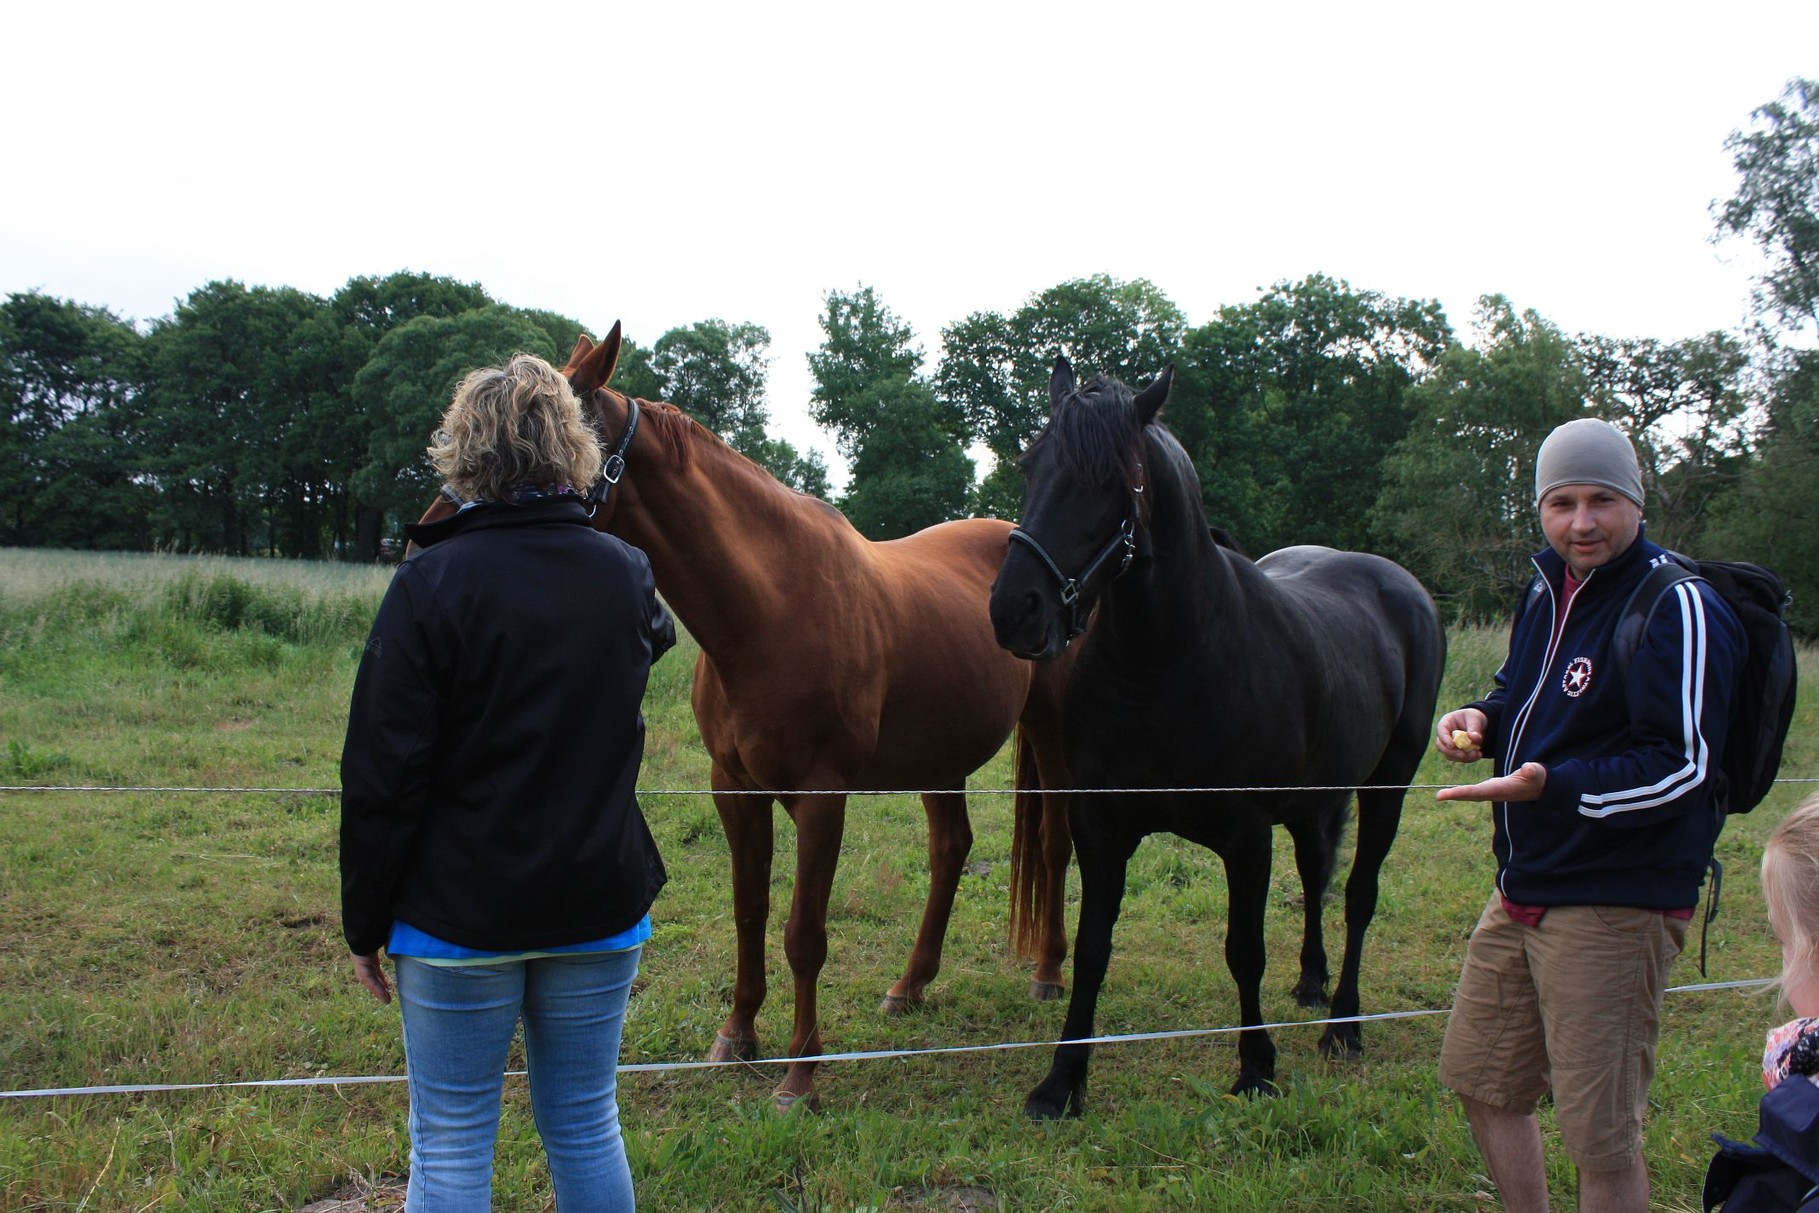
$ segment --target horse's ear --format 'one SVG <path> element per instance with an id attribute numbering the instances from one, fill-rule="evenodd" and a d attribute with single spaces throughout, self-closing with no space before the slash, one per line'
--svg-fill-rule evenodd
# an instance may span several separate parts
<path id="1" fill-rule="evenodd" d="M 1133 403 L 1142 422 L 1146 425 L 1153 420 L 1160 411 L 1169 394 L 1175 369 L 1174 364 L 1170 362 L 1151 384 L 1135 397 Z"/>
<path id="2" fill-rule="evenodd" d="M 597 345 L 590 342 L 585 335 L 580 336 L 565 372 L 573 389 L 578 395 L 585 396 L 608 382 L 614 369 L 621 346 L 621 322 L 616 321 L 606 338 Z"/>
<path id="3" fill-rule="evenodd" d="M 1059 407 L 1060 403 L 1074 392 L 1076 385 L 1076 379 L 1072 366 L 1064 355 L 1058 354 L 1052 371 L 1050 384 L 1051 408 Z"/>

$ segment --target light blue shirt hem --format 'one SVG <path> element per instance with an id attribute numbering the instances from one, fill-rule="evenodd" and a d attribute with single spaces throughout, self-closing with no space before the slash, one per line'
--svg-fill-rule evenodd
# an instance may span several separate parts
<path id="1" fill-rule="evenodd" d="M 471 948 L 443 940 L 402 921 L 395 921 L 385 950 L 392 956 L 408 956 L 427 964 L 451 966 L 500 963 L 554 956 L 627 951 L 641 947 L 652 935 L 651 919 L 647 913 L 638 923 L 624 931 L 600 939 L 567 945 L 515 951 L 493 951 Z"/>

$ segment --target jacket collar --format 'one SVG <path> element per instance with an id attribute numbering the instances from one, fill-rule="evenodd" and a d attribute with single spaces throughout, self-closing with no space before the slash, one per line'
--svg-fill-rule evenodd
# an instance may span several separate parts
<path id="1" fill-rule="evenodd" d="M 574 523 L 590 525 L 589 513 L 574 497 L 513 504 L 481 501 L 447 517 L 428 524 L 411 523 L 404 526 L 408 539 L 418 547 L 425 548 L 456 535 L 484 529 L 555 523 Z"/>

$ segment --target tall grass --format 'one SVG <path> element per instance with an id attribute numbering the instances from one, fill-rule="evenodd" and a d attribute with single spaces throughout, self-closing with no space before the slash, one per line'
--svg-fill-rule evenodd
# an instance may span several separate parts
<path id="1" fill-rule="evenodd" d="M 1364 965 L 1364 1011 L 1412 1014 L 1365 1026 L 1365 1059 L 1333 1064 L 1317 1055 L 1318 1028 L 1279 1028 L 1281 1098 L 1240 1101 L 1223 1094 L 1236 1072 L 1234 1037 L 1218 1034 L 1099 1047 L 1083 1119 L 1037 1126 L 1020 1117 L 1021 1099 L 1047 1068 L 1046 1046 L 826 1064 L 819 1114 L 775 1118 L 767 1096 L 777 1075 L 760 1067 L 627 1073 L 621 1103 L 644 1210 L 1472 1210 L 1496 1207 L 1461 1118 L 1432 1075 L 1445 1007 L 1492 869 L 1483 807 L 1439 804 L 1421 787 L 1411 793 Z M 338 929 L 335 796 L 310 793 L 0 792 L 0 1089 L 401 1074 L 397 1010 L 376 1005 L 353 983 Z M 385 572 L 259 563 L 0 555 L 0 784 L 332 789 L 353 669 Z M 0 1099 L 0 1208 L 25 1210 L 292 1209 L 351 1187 L 391 1192 L 406 1163 L 405 1088 L 383 1084 Z M 830 911 L 830 958 L 820 986 L 824 1046 L 835 1052 L 1052 1041 L 1064 1008 L 1026 1000 L 1027 971 L 1006 948 L 1010 762 L 1004 754 L 973 778 L 975 844 L 931 1003 L 911 1015 L 885 1019 L 875 1007 L 905 959 L 927 887 L 925 823 L 913 797 L 854 798 Z M 694 649 L 687 641 L 652 672 L 642 798 L 672 875 L 626 1023 L 625 1063 L 659 1064 L 700 1058 L 726 1011 L 734 965 L 725 844 L 707 796 L 707 765 L 686 704 Z M 1219 1028 L 1236 1020 L 1236 997 L 1221 957 L 1226 882 L 1217 857 L 1175 838 L 1148 839 L 1133 862 L 1098 1024 L 1104 1034 Z M 1753 1132 L 1761 1031 L 1777 1019 L 1772 998 L 1753 990 L 1670 995 L 1647 1142 L 1658 1210 L 1695 1210 L 1710 1132 Z M 1762 838 L 1805 787 L 1788 782 L 1720 839 L 1725 904 L 1707 942 L 1712 980 L 1770 976 L 1776 963 L 1754 879 Z M 550 1194 L 522 1079 L 509 1079 L 497 1169 L 497 1207 L 545 1209 Z M 1272 878 L 1265 1017 L 1306 1020 L 1291 998 L 1300 893 L 1285 847 Z M 793 999 L 778 937 L 792 881 L 793 833 L 780 813 L 763 1048 L 784 1051 Z M 1500 629 L 1454 631 L 1444 703 L 1461 703 L 1484 689 L 1503 652 Z M 1812 702 L 1802 702 L 1783 776 L 1819 774 Z M 1572 1173 L 1551 1148 L 1555 1201 L 1572 1207 Z M 1435 757 L 1416 776 L 1424 786 L 1458 778 Z M 1696 939 L 1674 979 L 1696 983 Z"/>

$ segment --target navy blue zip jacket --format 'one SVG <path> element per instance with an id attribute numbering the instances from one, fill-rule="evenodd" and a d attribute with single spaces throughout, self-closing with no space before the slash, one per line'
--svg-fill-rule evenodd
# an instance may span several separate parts
<path id="1" fill-rule="evenodd" d="M 1626 681 L 1616 677 L 1612 649 L 1619 616 L 1651 564 L 1665 559 L 1665 551 L 1640 535 L 1626 552 L 1590 573 L 1558 619 L 1566 564 L 1550 547 L 1533 557 L 1543 588 L 1530 594 L 1514 623 L 1508 656 L 1489 697 L 1475 704 L 1488 718 L 1484 747 L 1502 776 L 1533 760 L 1548 771 L 1539 801 L 1494 804 L 1498 888 L 1518 905 L 1605 905 L 1677 910 L 1695 906 L 1722 820 L 1716 798 L 1719 764 L 1746 644 L 1738 621 L 1714 589 L 1702 581 L 1684 581 L 1664 592 L 1636 649 Z"/>
<path id="2" fill-rule="evenodd" d="M 356 676 L 342 758 L 341 872 L 344 935 L 355 954 L 370 954 L 385 944 L 394 917 L 444 940 L 483 950 L 513 951 L 592 941 L 631 928 L 647 913 L 665 879 L 664 867 L 633 793 L 645 743 L 641 706 L 650 664 L 675 642 L 674 624 L 658 601 L 648 560 L 640 550 L 592 529 L 579 503 L 554 500 L 520 505 L 486 504 L 411 534 L 423 547 L 400 565 L 382 602 Z"/>

